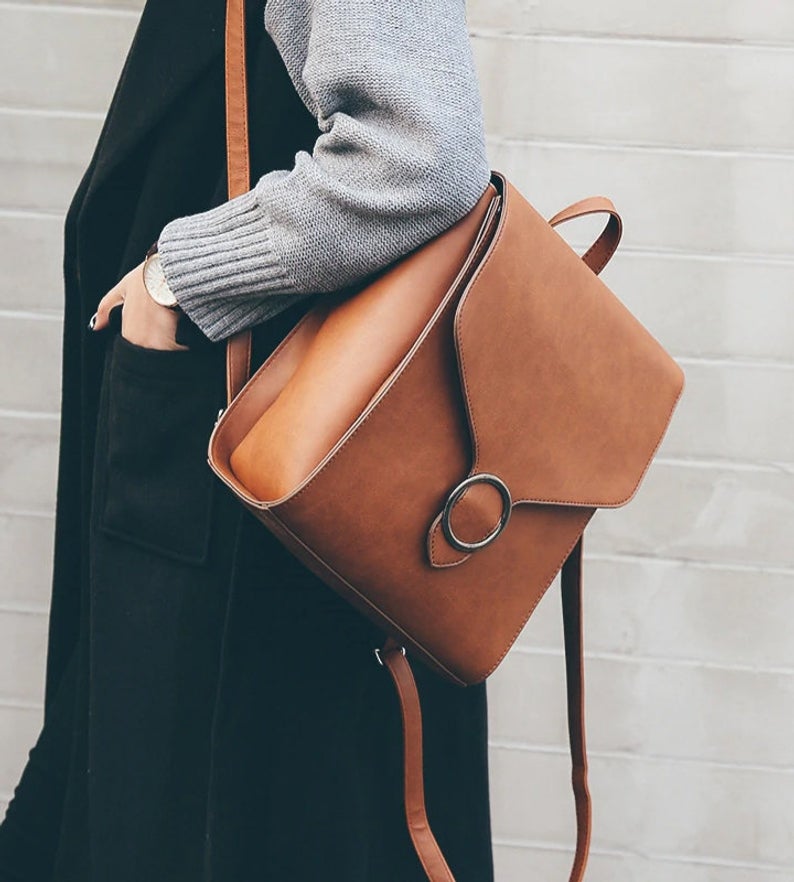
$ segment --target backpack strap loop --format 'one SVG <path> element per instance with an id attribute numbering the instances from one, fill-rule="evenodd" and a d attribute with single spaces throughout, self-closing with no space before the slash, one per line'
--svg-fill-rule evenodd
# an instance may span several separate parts
<path id="1" fill-rule="evenodd" d="M 601 272 L 614 254 L 621 240 L 623 228 L 622 219 L 612 201 L 605 197 L 597 196 L 583 199 L 565 208 L 550 219 L 549 224 L 554 227 L 571 220 L 593 214 L 605 213 L 609 215 L 607 224 L 602 232 L 582 258 L 585 264 L 597 275 Z"/>

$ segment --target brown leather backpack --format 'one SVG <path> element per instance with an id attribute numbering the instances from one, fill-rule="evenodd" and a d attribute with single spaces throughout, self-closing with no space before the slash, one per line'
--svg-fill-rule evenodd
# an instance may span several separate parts
<path id="1" fill-rule="evenodd" d="M 556 574 L 561 570 L 569 727 L 577 817 L 577 848 L 570 880 L 582 879 L 589 847 L 590 818 L 584 726 L 581 596 L 582 533 L 597 508 L 622 506 L 634 495 L 666 430 L 684 385 L 679 366 L 597 277 L 618 246 L 623 225 L 611 201 L 600 197 L 577 203 L 546 222 L 504 176 L 495 171 L 476 206 L 454 226 L 389 267 L 356 293 L 328 297 L 306 314 L 250 380 L 250 331 L 229 339 L 227 351 L 227 404 L 209 440 L 209 464 L 242 502 L 303 563 L 391 636 L 375 654 L 392 674 L 403 712 L 406 818 L 416 850 L 431 882 L 455 882 L 428 824 L 423 795 L 421 711 L 407 653 L 462 686 L 483 681 L 501 662 Z M 229 198 L 249 190 L 242 0 L 228 0 L 226 46 Z M 553 228 L 562 222 L 596 212 L 608 214 L 606 229 L 581 259 Z"/>

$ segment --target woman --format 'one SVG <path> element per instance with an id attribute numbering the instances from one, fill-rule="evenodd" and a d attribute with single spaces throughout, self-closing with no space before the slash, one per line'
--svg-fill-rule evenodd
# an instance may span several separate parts
<path id="1" fill-rule="evenodd" d="M 461 0 L 271 0 L 251 0 L 246 8 L 253 190 L 227 201 L 223 106 L 223 0 L 148 0 L 89 166 L 72 200 L 65 224 L 63 390 L 55 555 L 44 723 L 0 830 L 0 882 L 142 882 L 304 880 L 420 882 L 424 877 L 406 831 L 401 794 L 401 731 L 396 698 L 372 652 L 385 636 L 286 553 L 212 476 L 205 459 L 207 437 L 224 398 L 224 340 L 239 329 L 253 327 L 256 367 L 318 297 L 364 278 L 451 225 L 474 205 L 489 180 L 477 83 Z M 458 882 L 492 880 L 488 793 L 485 685 L 460 689 L 415 662 L 424 711 L 428 813 Z"/>

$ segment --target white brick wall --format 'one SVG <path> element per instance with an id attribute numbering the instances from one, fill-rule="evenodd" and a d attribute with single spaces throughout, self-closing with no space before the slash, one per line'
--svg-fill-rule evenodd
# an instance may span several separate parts
<path id="1" fill-rule="evenodd" d="M 639 497 L 626 509 L 598 514 L 586 544 L 588 698 L 595 822 L 590 882 L 774 882 L 794 879 L 794 571 L 794 296 L 794 5 L 780 0 L 670 0 L 662 5 L 620 0 L 469 0 L 469 19 L 485 102 L 491 160 L 547 215 L 585 194 L 611 195 L 626 217 L 626 242 L 604 278 L 676 356 L 687 371 L 688 389 L 674 425 Z M 141 2 L 0 3 L 0 450 L 0 557 L 6 577 L 0 584 L 0 801 L 8 798 L 39 725 L 50 570 L 60 358 L 62 216 L 93 146 L 136 21 Z M 559 599 L 552 589 L 491 684 L 492 792 L 499 881 L 566 878 L 573 833 L 565 739 Z M 571 241 L 583 245 L 592 228 L 582 223 Z"/>
<path id="2" fill-rule="evenodd" d="M 595 822 L 590 880 L 762 882 L 794 878 L 794 640 L 790 615 L 794 601 L 794 441 L 794 100 L 794 6 L 773 0 L 719 0 L 647 4 L 626 0 L 469 0 L 469 17 L 483 87 L 492 158 L 547 215 L 584 194 L 612 195 L 627 220 L 624 245 L 604 277 L 680 361 L 689 386 L 661 455 L 635 501 L 623 510 L 598 514 L 586 542 L 588 702 Z M 529 878 L 565 879 L 573 833 L 565 739 L 559 598 L 552 591 L 491 683 L 492 769 L 495 838 L 500 882 Z M 583 245 L 585 230 L 571 239 Z"/>

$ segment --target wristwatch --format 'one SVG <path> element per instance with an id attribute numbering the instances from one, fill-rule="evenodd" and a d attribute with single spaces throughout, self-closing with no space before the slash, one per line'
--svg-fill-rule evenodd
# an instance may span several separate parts
<path id="1" fill-rule="evenodd" d="M 174 294 L 168 285 L 163 271 L 158 250 L 158 244 L 156 240 L 147 250 L 143 266 L 143 274 L 144 284 L 149 294 L 156 303 L 167 308 L 175 310 L 180 307 Z"/>

